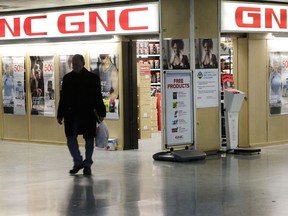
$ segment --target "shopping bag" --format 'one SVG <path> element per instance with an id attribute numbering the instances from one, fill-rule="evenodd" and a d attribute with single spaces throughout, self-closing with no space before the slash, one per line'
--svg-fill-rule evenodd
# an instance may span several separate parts
<path id="1" fill-rule="evenodd" d="M 95 139 L 96 147 L 101 148 L 106 148 L 108 144 L 109 134 L 109 132 L 106 124 L 103 120 L 96 128 L 96 137 Z"/>

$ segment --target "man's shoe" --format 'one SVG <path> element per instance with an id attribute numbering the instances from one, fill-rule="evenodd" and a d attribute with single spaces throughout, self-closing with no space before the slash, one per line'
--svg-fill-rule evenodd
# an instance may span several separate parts
<path id="1" fill-rule="evenodd" d="M 87 176 L 91 176 L 91 168 L 89 167 L 84 167 L 83 174 Z"/>
<path id="2" fill-rule="evenodd" d="M 68 172 L 71 174 L 77 174 L 79 170 L 83 169 L 84 168 L 83 164 L 79 164 L 81 165 L 74 165 L 73 168 Z"/>

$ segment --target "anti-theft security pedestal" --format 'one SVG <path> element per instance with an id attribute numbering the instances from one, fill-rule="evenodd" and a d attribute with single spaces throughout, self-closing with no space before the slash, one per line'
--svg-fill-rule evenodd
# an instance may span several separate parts
<path id="1" fill-rule="evenodd" d="M 262 150 L 260 149 L 242 148 L 238 148 L 238 115 L 242 105 L 245 95 L 244 93 L 238 90 L 234 89 L 228 89 L 224 91 L 224 106 L 225 126 L 226 132 L 227 146 L 227 150 L 229 151 L 233 151 L 235 154 L 240 153 L 258 153 Z"/>

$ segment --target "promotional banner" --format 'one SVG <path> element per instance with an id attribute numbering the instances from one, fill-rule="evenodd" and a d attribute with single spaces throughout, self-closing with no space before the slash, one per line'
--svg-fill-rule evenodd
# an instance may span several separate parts
<path id="1" fill-rule="evenodd" d="M 59 66 L 60 64 L 59 73 L 59 82 L 60 92 L 62 89 L 62 84 L 64 75 L 65 75 L 73 70 L 72 63 L 72 59 L 73 55 L 60 55 L 59 58 Z"/>
<path id="2" fill-rule="evenodd" d="M 193 101 L 192 90 L 192 75 L 191 71 L 174 71 L 165 71 L 164 75 L 165 77 L 165 90 L 166 122 L 166 141 L 168 146 L 176 145 L 191 144 L 193 143 L 193 121 L 194 123 L 193 114 L 193 110 L 192 105 Z"/>
<path id="3" fill-rule="evenodd" d="M 25 86 L 24 88 L 25 78 L 24 57 L 8 56 L 3 56 L 2 59 L 2 85 L 3 103 L 4 113 L 6 114 L 25 115 L 26 111 L 25 102 Z"/>
<path id="4" fill-rule="evenodd" d="M 286 52 L 270 52 L 269 55 L 269 76 L 270 96 L 269 101 L 270 113 L 271 115 L 280 114 L 287 114 L 288 112 L 288 51 Z"/>
<path id="5" fill-rule="evenodd" d="M 97 53 L 93 52 L 90 56 L 90 72 L 94 73 L 100 77 L 102 97 L 105 105 L 107 114 L 106 115 L 106 119 L 119 119 L 119 69 L 118 71 L 119 63 L 119 56 L 115 44 L 111 44 L 107 44 L 106 49 L 104 49 L 108 52 L 102 51 L 101 47 L 95 49 L 100 51 Z M 110 45 L 110 50 L 109 48 Z"/>
<path id="6" fill-rule="evenodd" d="M 219 90 L 218 75 L 218 69 L 206 69 L 198 70 L 199 69 L 195 70 L 196 74 L 196 107 L 199 108 L 215 107 L 219 106 L 219 102 L 218 100 L 219 96 L 218 94 Z"/>
<path id="7" fill-rule="evenodd" d="M 55 86 L 54 71 L 54 56 L 30 56 L 31 64 L 30 87 L 31 88 L 32 104 L 31 114 L 34 115 L 51 116 L 55 116 L 55 94 L 54 90 Z"/>

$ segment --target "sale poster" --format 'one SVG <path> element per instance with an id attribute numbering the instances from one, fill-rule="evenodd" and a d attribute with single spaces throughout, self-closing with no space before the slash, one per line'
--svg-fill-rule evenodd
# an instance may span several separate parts
<path id="1" fill-rule="evenodd" d="M 3 104 L 4 114 L 25 115 L 26 111 L 25 102 L 25 77 L 24 56 L 2 56 L 2 86 Z"/>
<path id="2" fill-rule="evenodd" d="M 31 115 L 35 115 L 55 117 L 55 95 L 54 88 L 55 90 L 54 67 L 54 56 L 30 56 L 31 64 L 30 85 L 32 100 L 32 104 Z"/>

